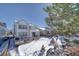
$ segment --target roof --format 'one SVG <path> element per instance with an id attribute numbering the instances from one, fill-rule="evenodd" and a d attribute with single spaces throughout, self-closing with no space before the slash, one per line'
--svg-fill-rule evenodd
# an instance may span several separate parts
<path id="1" fill-rule="evenodd" d="M 15 24 L 16 23 L 28 24 L 28 22 L 26 20 L 22 19 L 18 20 L 15 20 Z"/>
<path id="2" fill-rule="evenodd" d="M 43 30 L 47 30 L 44 28 L 39 28 L 39 29 Z"/>
<path id="3" fill-rule="evenodd" d="M 29 26 L 33 26 L 35 25 L 29 24 Z"/>

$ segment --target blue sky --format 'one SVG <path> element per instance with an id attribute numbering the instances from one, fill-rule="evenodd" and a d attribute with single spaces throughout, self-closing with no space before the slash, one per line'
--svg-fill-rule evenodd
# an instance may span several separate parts
<path id="1" fill-rule="evenodd" d="M 45 27 L 46 26 L 45 22 L 45 18 L 47 15 L 46 11 L 45 13 L 43 9 L 43 8 L 49 4 L 39 4 L 41 3 L 37 4 L 34 3 L 30 4 L 26 4 L 28 3 L 24 4 L 0 4 L 0 21 L 6 22 L 8 28 L 12 28 L 13 24 L 13 23 L 15 20 L 24 19 L 28 22 L 32 23 L 33 24 L 41 27 Z"/>

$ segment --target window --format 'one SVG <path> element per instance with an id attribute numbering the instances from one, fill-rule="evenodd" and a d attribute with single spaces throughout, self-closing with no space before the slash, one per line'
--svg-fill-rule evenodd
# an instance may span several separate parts
<path id="1" fill-rule="evenodd" d="M 19 25 L 19 29 L 27 29 L 27 26 L 25 25 Z"/>
<path id="2" fill-rule="evenodd" d="M 36 35 L 36 33 L 34 32 L 32 32 L 32 36 L 35 37 Z"/>
<path id="3" fill-rule="evenodd" d="M 22 25 L 19 25 L 19 29 L 22 29 Z"/>
<path id="4" fill-rule="evenodd" d="M 19 36 L 24 37 L 22 36 L 27 36 L 27 32 L 19 32 Z"/>

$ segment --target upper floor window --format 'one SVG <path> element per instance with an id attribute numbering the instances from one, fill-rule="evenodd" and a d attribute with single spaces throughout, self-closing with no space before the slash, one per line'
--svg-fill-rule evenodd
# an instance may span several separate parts
<path id="1" fill-rule="evenodd" d="M 25 25 L 19 25 L 19 29 L 27 29 L 27 26 Z"/>

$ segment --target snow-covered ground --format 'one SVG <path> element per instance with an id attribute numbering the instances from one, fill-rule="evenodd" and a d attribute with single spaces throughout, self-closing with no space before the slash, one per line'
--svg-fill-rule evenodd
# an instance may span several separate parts
<path id="1" fill-rule="evenodd" d="M 48 45 L 50 43 L 51 39 L 45 38 L 40 38 L 40 39 L 36 41 L 32 41 L 32 42 L 28 44 L 24 44 L 18 47 L 19 54 L 22 56 L 26 56 L 24 55 L 28 56 L 32 55 L 35 51 L 39 51 L 41 48 L 43 44 L 46 48 L 47 47 L 46 49 L 49 50 L 47 48 L 48 48 Z M 52 47 L 53 47 L 53 46 L 52 45 Z"/>
<path id="2" fill-rule="evenodd" d="M 39 52 L 40 51 L 42 46 L 44 45 L 45 49 L 45 51 L 44 55 L 45 55 L 47 50 L 50 48 L 54 48 L 54 46 L 52 45 L 49 46 L 49 44 L 52 39 L 47 38 L 43 37 L 38 40 L 35 40 L 27 44 L 20 45 L 18 48 L 18 52 L 17 54 L 16 50 L 14 50 L 10 51 L 10 54 L 14 56 L 18 55 L 21 56 L 33 56 L 33 55 L 36 50 L 38 54 Z M 60 40 L 57 40 L 57 41 L 59 44 L 60 46 L 61 44 Z M 54 40 L 55 40 L 55 39 L 54 38 Z"/>
<path id="3" fill-rule="evenodd" d="M 9 51 L 9 55 L 14 56 L 19 56 L 19 55 L 16 50 L 17 49 L 14 49 Z"/>

